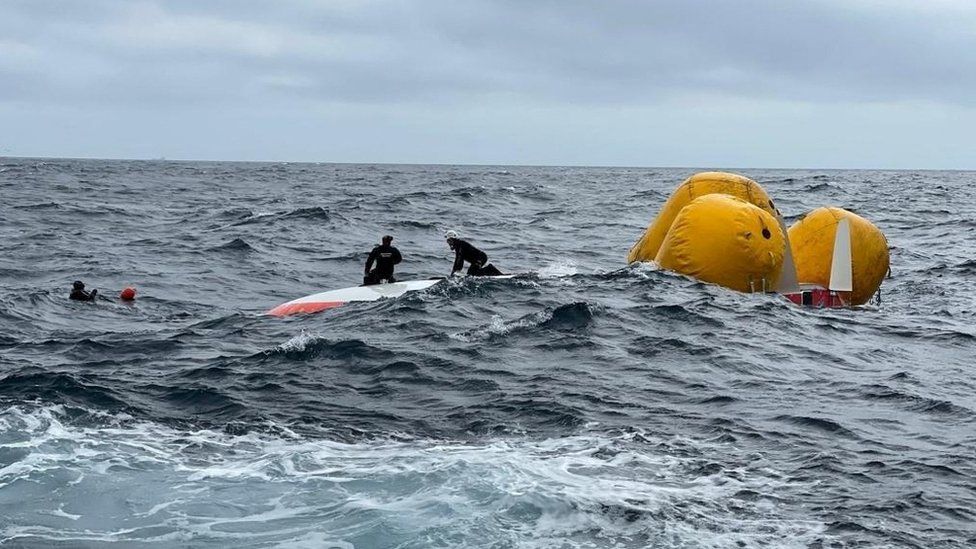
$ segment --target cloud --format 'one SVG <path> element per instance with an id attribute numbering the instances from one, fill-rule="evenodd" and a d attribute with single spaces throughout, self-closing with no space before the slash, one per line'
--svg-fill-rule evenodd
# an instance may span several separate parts
<path id="1" fill-rule="evenodd" d="M 97 2 L 83 17 L 80 10 L 61 12 L 45 1 L 15 4 L 4 26 L 4 57 L 34 55 L 33 69 L 6 74 L 7 78 L 40 78 L 50 99 L 161 101 L 169 88 L 183 101 L 190 86 L 206 101 L 219 96 L 230 100 L 298 93 L 310 101 L 430 101 L 486 95 L 515 95 L 540 102 L 637 103 L 656 97 L 690 92 L 743 97 L 771 97 L 813 101 L 849 100 L 882 101 L 911 98 L 970 104 L 976 72 L 976 13 L 961 4 L 937 1 L 927 10 L 906 2 L 781 2 L 777 0 L 712 1 L 684 0 L 659 2 L 470 1 L 330 3 L 284 2 L 262 12 L 249 3 Z"/>
<path id="2" fill-rule="evenodd" d="M 471 111 L 541 112 L 552 107 L 570 113 L 712 108 L 718 121 L 744 104 L 767 104 L 780 110 L 802 106 L 889 105 L 895 110 L 941 105 L 967 114 L 973 107 L 976 78 L 976 7 L 969 1 L 833 0 L 784 2 L 780 0 L 542 1 L 468 0 L 281 1 L 273 4 L 224 0 L 208 2 L 94 0 L 82 3 L 40 1 L 6 1 L 0 29 L 0 106 L 39 111 L 99 111 L 115 116 L 164 111 L 187 120 L 214 108 L 228 116 L 300 115 L 331 117 L 341 111 L 366 113 L 413 109 L 405 115 L 467 122 Z"/>

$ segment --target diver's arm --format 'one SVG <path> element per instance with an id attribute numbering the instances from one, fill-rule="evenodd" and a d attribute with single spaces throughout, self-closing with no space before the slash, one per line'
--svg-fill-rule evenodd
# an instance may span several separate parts
<path id="1" fill-rule="evenodd" d="M 394 248 L 393 254 L 393 263 L 395 264 L 399 264 L 402 260 L 402 256 L 398 248 Z"/>
<path id="2" fill-rule="evenodd" d="M 464 262 L 462 252 L 461 246 L 457 245 L 455 250 L 456 254 L 455 260 L 453 265 L 451 275 L 461 270 L 463 267 Z"/>
<path id="3" fill-rule="evenodd" d="M 372 267 L 376 259 L 377 253 L 378 248 L 374 248 L 370 253 L 367 260 L 365 267 L 365 274 L 369 274 Z"/>
<path id="4" fill-rule="evenodd" d="M 97 289 L 94 289 L 90 291 L 80 290 L 73 290 L 70 295 L 70 299 L 80 301 L 94 301 L 96 297 L 97 293 Z"/>

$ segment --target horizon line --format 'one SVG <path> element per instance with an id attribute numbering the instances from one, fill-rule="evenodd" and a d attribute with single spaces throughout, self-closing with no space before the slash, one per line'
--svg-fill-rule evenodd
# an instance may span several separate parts
<path id="1" fill-rule="evenodd" d="M 400 162 L 385 161 L 363 162 L 298 160 L 245 160 L 170 158 L 165 157 L 151 158 L 101 157 L 93 156 L 17 156 L 0 154 L 0 159 L 31 160 L 80 160 L 138 162 L 236 163 L 273 164 L 310 164 L 404 166 L 512 167 L 537 168 L 597 168 L 638 169 L 693 169 L 768 170 L 799 170 L 812 171 L 816 170 L 833 171 L 904 171 L 963 172 L 976 171 L 976 168 L 890 168 L 868 167 L 796 167 L 784 166 L 778 167 L 714 166 L 707 168 L 702 166 L 656 165 L 565 164 L 501 163 Z"/>

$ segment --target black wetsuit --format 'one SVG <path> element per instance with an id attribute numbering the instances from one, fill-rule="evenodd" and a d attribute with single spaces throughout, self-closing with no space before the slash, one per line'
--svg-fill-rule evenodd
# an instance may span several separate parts
<path id="1" fill-rule="evenodd" d="M 85 301 L 95 301 L 97 294 L 97 289 L 93 289 L 89 293 L 82 289 L 73 289 L 68 297 L 72 300 Z"/>
<path id="2" fill-rule="evenodd" d="M 452 274 L 463 269 L 464 262 L 471 263 L 467 273 L 470 276 L 497 276 L 502 274 L 499 270 L 489 263 L 487 254 L 465 241 L 457 239 L 454 242 L 454 248 L 456 255 L 452 270 Z"/>
<path id="3" fill-rule="evenodd" d="M 390 245 L 377 245 L 370 253 L 365 266 L 364 285 L 378 284 L 384 279 L 391 283 L 396 282 L 393 276 L 394 270 L 394 266 L 402 261 L 402 256 L 398 249 Z M 372 269 L 375 261 L 376 268 Z"/>

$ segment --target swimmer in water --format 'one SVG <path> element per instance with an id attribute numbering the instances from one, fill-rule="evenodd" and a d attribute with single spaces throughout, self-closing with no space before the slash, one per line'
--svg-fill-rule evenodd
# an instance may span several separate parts
<path id="1" fill-rule="evenodd" d="M 95 301 L 97 294 L 97 288 L 90 291 L 85 291 L 85 284 L 80 281 L 75 281 L 71 292 L 69 296 L 70 300 L 87 301 Z"/>

